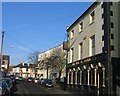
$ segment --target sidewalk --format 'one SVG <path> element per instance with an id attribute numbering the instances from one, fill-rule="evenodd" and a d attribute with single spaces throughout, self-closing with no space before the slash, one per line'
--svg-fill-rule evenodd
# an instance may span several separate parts
<path id="1" fill-rule="evenodd" d="M 62 94 L 60 95 L 66 94 L 70 94 L 68 95 L 72 94 L 71 95 L 73 94 L 67 91 L 65 91 L 62 89 L 60 87 L 57 83 L 53 88 L 48 88 L 45 90 L 50 92 L 50 94 Z"/>

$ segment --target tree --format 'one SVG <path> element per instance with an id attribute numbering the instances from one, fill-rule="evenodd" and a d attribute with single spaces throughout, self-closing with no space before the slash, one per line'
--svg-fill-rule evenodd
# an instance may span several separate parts
<path id="1" fill-rule="evenodd" d="M 39 52 L 37 51 L 34 52 L 29 54 L 28 58 L 29 62 L 29 63 L 34 64 L 33 66 L 34 70 L 35 78 L 37 74 L 36 73 L 37 70 L 34 68 L 37 66 L 38 60 L 38 56 Z"/>
<path id="2" fill-rule="evenodd" d="M 45 62 L 47 69 L 49 64 L 49 68 L 54 69 L 58 69 L 59 71 L 59 76 L 58 81 L 60 81 L 61 73 L 63 68 L 65 67 L 66 63 L 66 55 L 65 51 L 61 50 L 61 48 L 58 48 L 53 51 L 52 52 L 49 57 L 46 57 L 45 60 L 46 64 Z"/>
<path id="3" fill-rule="evenodd" d="M 29 54 L 28 58 L 29 62 L 29 63 L 33 64 L 37 64 L 38 60 L 38 56 L 39 52 L 37 51 L 34 52 Z"/>

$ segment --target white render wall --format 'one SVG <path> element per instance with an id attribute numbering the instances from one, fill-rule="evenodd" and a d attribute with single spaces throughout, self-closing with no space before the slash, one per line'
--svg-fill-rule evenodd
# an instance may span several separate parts
<path id="1" fill-rule="evenodd" d="M 114 26 L 115 27 L 111 28 L 111 34 L 114 34 L 114 39 L 111 39 L 111 45 L 115 46 L 114 47 L 114 49 L 115 50 L 111 51 L 111 56 L 114 57 L 120 57 L 120 3 L 114 2 L 113 1 L 113 6 L 111 6 L 111 11 L 113 11 L 113 16 L 111 16 L 111 23 L 112 21 Z"/>
<path id="2" fill-rule="evenodd" d="M 46 69 L 42 69 L 37 71 L 39 72 L 36 74 L 43 74 L 42 78 L 47 78 L 47 70 Z M 49 77 L 49 73 L 48 71 L 48 75 Z"/>
<path id="3" fill-rule="evenodd" d="M 83 42 L 83 57 L 82 59 L 90 56 L 89 51 L 89 45 L 90 37 L 94 35 L 95 35 L 95 54 L 103 53 L 102 52 L 102 47 L 104 46 L 104 42 L 102 40 L 102 35 L 104 35 L 104 33 L 102 29 L 103 21 L 102 17 L 103 9 L 101 8 L 101 4 L 100 2 L 97 6 L 87 12 L 88 13 L 78 20 L 80 21 L 78 22 L 74 25 L 72 29 L 70 29 L 68 35 L 74 28 L 74 38 L 72 39 L 68 39 L 70 40 L 69 42 L 69 46 L 73 43 L 76 38 L 77 38 L 77 39 L 73 45 L 72 44 L 71 48 L 74 48 L 74 61 L 77 61 L 78 59 L 78 47 L 79 43 Z M 90 22 L 89 16 L 91 12 L 92 12 L 95 11 L 95 19 L 94 23 L 90 25 L 89 21 Z M 82 21 L 83 23 L 83 30 L 80 34 L 78 29 L 78 27 L 79 29 L 78 24 Z M 70 63 L 70 50 L 68 53 L 68 63 Z M 83 38 L 87 37 L 86 38 L 86 39 Z"/>
<path id="4" fill-rule="evenodd" d="M 43 60 L 47 57 L 49 57 L 51 53 L 55 50 L 60 48 L 61 50 L 63 47 L 62 43 L 61 45 L 60 45 L 56 47 L 52 48 L 40 53 L 39 55 L 38 53 L 38 61 Z M 64 50 L 63 49 L 63 51 L 64 51 Z"/>
<path id="5" fill-rule="evenodd" d="M 22 71 L 24 74 L 26 71 L 27 73 L 26 68 L 22 68 Z"/>
<path id="6" fill-rule="evenodd" d="M 20 73 L 20 68 L 19 67 L 15 67 L 14 69 L 13 67 L 13 73 Z"/>

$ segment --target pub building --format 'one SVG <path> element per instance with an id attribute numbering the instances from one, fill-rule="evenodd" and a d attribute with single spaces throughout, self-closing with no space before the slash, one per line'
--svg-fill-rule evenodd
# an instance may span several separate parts
<path id="1" fill-rule="evenodd" d="M 78 94 L 85 94 L 89 96 L 91 94 L 98 96 L 105 95 L 112 95 L 114 94 L 116 96 L 120 95 L 120 44 L 119 45 L 120 38 L 120 10 L 119 12 L 120 6 L 120 2 L 95 2 L 74 22 L 71 26 L 67 27 L 67 40 L 68 41 L 63 44 L 69 46 L 63 48 L 67 50 L 67 61 L 66 68 L 67 88 L 71 90 L 72 90 Z"/>

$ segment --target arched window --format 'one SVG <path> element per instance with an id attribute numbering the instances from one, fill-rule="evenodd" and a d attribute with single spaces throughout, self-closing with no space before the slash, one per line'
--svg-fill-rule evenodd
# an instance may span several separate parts
<path id="1" fill-rule="evenodd" d="M 77 75 L 77 84 L 80 84 L 80 70 L 78 70 Z"/>

